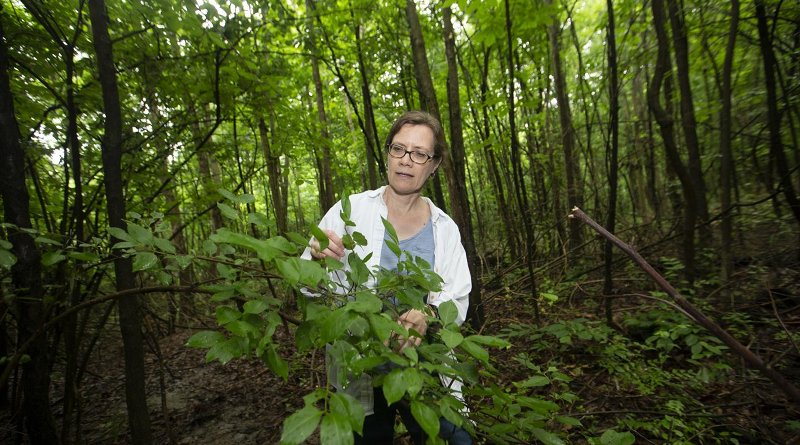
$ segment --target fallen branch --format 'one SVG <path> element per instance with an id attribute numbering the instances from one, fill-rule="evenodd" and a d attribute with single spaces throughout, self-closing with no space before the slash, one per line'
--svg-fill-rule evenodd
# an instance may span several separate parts
<path id="1" fill-rule="evenodd" d="M 697 323 L 708 330 L 718 338 L 745 361 L 749 366 L 758 370 L 765 376 L 774 382 L 792 400 L 796 403 L 800 403 L 800 390 L 789 381 L 779 372 L 767 366 L 761 358 L 739 342 L 726 331 L 688 301 L 665 279 L 631 246 L 626 244 L 589 217 L 577 207 L 574 207 L 569 217 L 578 219 L 588 225 L 602 236 L 618 247 L 636 262 L 647 274 L 651 276 L 662 289 Z"/>

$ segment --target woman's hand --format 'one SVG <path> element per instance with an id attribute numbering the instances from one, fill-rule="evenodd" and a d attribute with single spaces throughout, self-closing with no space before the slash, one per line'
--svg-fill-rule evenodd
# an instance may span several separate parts
<path id="1" fill-rule="evenodd" d="M 323 231 L 327 236 L 329 241 L 327 246 L 325 249 L 320 251 L 320 244 L 316 239 L 312 239 L 310 243 L 311 253 L 312 257 L 319 259 L 323 259 L 326 257 L 331 257 L 337 260 L 341 260 L 344 256 L 345 250 L 342 240 L 333 230 L 328 229 Z"/>
<path id="2" fill-rule="evenodd" d="M 412 335 L 405 339 L 401 339 L 401 343 L 398 344 L 397 352 L 402 352 L 402 350 L 409 346 L 419 346 L 427 330 L 428 324 L 428 319 L 426 314 L 419 310 L 415 309 L 411 309 L 403 314 L 398 318 L 398 323 L 406 329 L 416 331 L 421 336 Z"/>

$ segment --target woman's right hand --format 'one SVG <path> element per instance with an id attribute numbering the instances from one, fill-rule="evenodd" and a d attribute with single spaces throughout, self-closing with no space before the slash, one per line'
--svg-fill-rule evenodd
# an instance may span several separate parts
<path id="1" fill-rule="evenodd" d="M 327 257 L 331 257 L 337 260 L 341 261 L 345 253 L 345 249 L 341 237 L 338 236 L 335 231 L 328 229 L 323 231 L 327 236 L 329 241 L 327 247 L 320 251 L 320 244 L 316 239 L 312 239 L 310 243 L 311 253 L 312 256 L 317 259 L 323 259 Z"/>

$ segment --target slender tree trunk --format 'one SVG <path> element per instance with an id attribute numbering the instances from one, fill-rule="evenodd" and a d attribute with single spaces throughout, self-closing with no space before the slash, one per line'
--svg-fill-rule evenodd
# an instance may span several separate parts
<path id="1" fill-rule="evenodd" d="M 108 19 L 104 0 L 89 0 L 89 7 L 93 39 L 103 97 L 103 108 L 105 116 L 104 131 L 102 142 L 102 159 L 107 205 L 109 226 L 125 230 L 126 224 L 123 219 L 125 215 L 125 201 L 123 196 L 121 162 L 122 150 L 122 122 L 121 107 L 112 50 L 112 44 L 108 31 Z M 130 295 L 119 299 L 119 322 L 123 341 L 125 364 L 125 390 L 132 444 L 151 444 L 153 440 L 148 408 L 146 402 L 144 356 L 142 336 L 142 315 L 138 296 Z M 135 285 L 131 258 L 123 256 L 119 250 L 113 252 L 117 291 L 132 289 Z M 116 242 L 112 236 L 112 245 Z"/>
<path id="2" fill-rule="evenodd" d="M 332 162 L 331 155 L 331 141 L 325 109 L 324 98 L 324 90 L 322 84 L 316 47 L 315 43 L 316 33 L 313 16 L 315 13 L 315 0 L 306 0 L 308 33 L 309 35 L 308 44 L 311 56 L 312 73 L 315 91 L 316 107 L 319 124 L 321 145 L 320 174 L 320 205 L 323 214 L 335 204 L 335 198 L 331 167 Z"/>
<path id="3" fill-rule="evenodd" d="M 732 122 L 731 112 L 732 108 L 731 92 L 732 88 L 731 81 L 736 36 L 738 31 L 739 11 L 739 0 L 731 0 L 731 17 L 727 44 L 721 79 L 720 98 L 722 104 L 719 117 L 720 125 L 720 196 L 722 212 L 722 217 L 720 226 L 721 234 L 721 280 L 723 285 L 729 281 L 733 271 L 732 248 L 733 239 L 732 232 L 733 213 L 731 207 L 731 195 L 734 166 L 731 146 L 732 136 L 731 132 Z"/>
<path id="4" fill-rule="evenodd" d="M 272 153 L 272 149 L 266 124 L 262 117 L 259 121 L 259 129 L 262 149 L 267 167 L 270 192 L 272 199 L 272 204 L 276 217 L 278 231 L 285 234 L 288 230 L 287 209 L 285 206 L 284 193 L 280 185 L 281 176 L 280 157 Z"/>
<path id="5" fill-rule="evenodd" d="M 480 265 L 476 252 L 469 203 L 466 189 L 467 185 L 465 167 L 465 159 L 460 97 L 458 80 L 455 41 L 450 7 L 445 5 L 442 9 L 445 52 L 448 67 L 447 82 L 447 90 L 450 132 L 450 150 L 448 158 L 445 162 L 450 162 L 450 167 L 447 176 L 451 207 L 454 219 L 460 230 L 461 240 L 465 248 L 471 273 L 472 289 L 470 294 L 469 317 L 472 327 L 478 332 L 482 326 L 484 317 L 481 296 Z"/>
<path id="6" fill-rule="evenodd" d="M 653 78 L 647 92 L 648 104 L 659 126 L 662 137 L 665 152 L 669 165 L 678 178 L 682 187 L 684 203 L 683 210 L 683 258 L 687 280 L 691 283 L 694 278 L 694 230 L 697 208 L 694 187 L 690 177 L 680 158 L 674 136 L 674 121 L 670 112 L 665 109 L 660 103 L 659 97 L 662 83 L 671 72 L 671 66 L 669 52 L 669 43 L 666 33 L 666 19 L 664 9 L 664 0 L 651 0 L 653 19 L 658 45 L 657 59 Z M 668 104 L 671 98 L 671 93 L 667 92 L 666 96 Z"/>
<path id="7" fill-rule="evenodd" d="M 530 287 L 530 297 L 534 312 L 535 321 L 539 323 L 540 319 L 537 284 L 533 266 L 536 255 L 535 237 L 526 194 L 520 156 L 520 146 L 516 128 L 514 89 L 515 67 L 513 60 L 512 31 L 512 24 L 509 0 L 504 0 L 505 11 L 506 41 L 507 50 L 506 57 L 509 72 L 507 80 L 507 96 L 509 127 L 511 142 L 511 163 L 516 196 L 525 231 L 526 262 Z"/>
<path id="8" fill-rule="evenodd" d="M 414 0 L 406 0 L 406 17 L 409 27 L 409 33 L 411 44 L 413 65 L 420 102 L 420 108 L 434 116 L 437 120 L 442 121 L 428 63 L 426 49 Z M 434 199 L 437 205 L 443 210 L 447 210 L 440 180 L 440 175 L 433 175 Z M 446 173 L 451 174 L 447 159 L 445 162 Z"/>
<path id="9" fill-rule="evenodd" d="M 378 176 L 376 175 L 375 168 L 376 162 L 381 177 L 386 177 L 386 170 L 383 161 L 383 151 L 380 145 L 380 139 L 377 130 L 372 103 L 368 74 L 361 44 L 361 27 L 355 14 L 351 4 L 350 11 L 354 31 L 359 72 L 361 78 L 362 98 L 364 109 L 364 120 L 365 126 L 364 131 L 366 143 L 367 166 L 370 189 L 378 188 Z"/>
<path id="10" fill-rule="evenodd" d="M 560 22 L 555 14 L 547 28 L 548 32 L 553 77 L 558 107 L 562 147 L 564 159 L 568 204 L 570 208 L 576 206 L 583 207 L 583 196 L 580 175 L 579 158 L 576 154 L 575 143 L 575 132 L 573 127 L 566 81 L 566 76 L 562 65 L 560 45 Z M 582 243 L 582 228 L 580 222 L 569 220 L 569 251 L 573 250 Z M 550 0 L 545 3 L 550 4 Z"/>
<path id="11" fill-rule="evenodd" d="M 609 182 L 609 189 L 608 212 L 606 222 L 606 227 L 611 233 L 615 232 L 618 185 L 618 169 L 619 111 L 619 86 L 617 64 L 616 36 L 613 0 L 607 0 L 608 27 L 607 32 L 608 63 L 609 71 L 609 107 L 610 121 L 609 125 L 610 143 L 606 150 Z M 610 326 L 614 326 L 611 294 L 613 290 L 612 270 L 613 254 L 613 245 L 609 239 L 604 245 L 604 284 L 603 293 L 605 297 L 605 313 L 607 322 Z"/>
<path id="12" fill-rule="evenodd" d="M 681 122 L 688 153 L 688 172 L 695 190 L 695 194 L 697 210 L 697 215 L 701 223 L 708 221 L 708 206 L 706 198 L 706 187 L 703 175 L 701 159 L 701 151 L 696 128 L 697 124 L 694 110 L 693 97 L 691 88 L 688 52 L 688 41 L 683 10 L 678 4 L 678 0 L 667 0 L 672 31 L 672 37 L 674 48 L 678 82 L 680 93 Z M 711 240 L 711 231 L 706 223 L 700 226 L 700 237 L 702 245 Z"/>
<path id="13" fill-rule="evenodd" d="M 41 272 L 41 254 L 31 235 L 23 230 L 32 228 L 29 210 L 29 196 L 24 174 L 24 153 L 21 143 L 10 84 L 10 67 L 4 31 L 0 21 L 0 169 L 3 173 L 0 177 L 0 191 L 3 200 L 4 222 L 15 225 L 8 228 L 8 239 L 12 245 L 12 252 L 18 260 L 12 267 L 11 276 L 15 296 L 14 300 L 18 314 L 18 343 L 22 343 L 32 336 L 45 321 L 46 313 L 43 300 L 44 294 Z M 50 383 L 47 334 L 40 336 L 29 349 L 30 360 L 22 365 L 23 410 L 28 440 L 33 445 L 56 444 L 60 441 L 50 409 L 49 393 Z"/>
<path id="14" fill-rule="evenodd" d="M 763 61 L 767 98 L 767 123 L 769 130 L 770 157 L 778 176 L 778 180 L 784 196 L 797 222 L 800 223 L 800 201 L 796 195 L 792 181 L 787 159 L 782 145 L 780 129 L 780 115 L 777 104 L 777 95 L 775 78 L 776 64 L 768 29 L 765 8 L 763 0 L 756 0 L 755 5 L 760 47 Z"/>

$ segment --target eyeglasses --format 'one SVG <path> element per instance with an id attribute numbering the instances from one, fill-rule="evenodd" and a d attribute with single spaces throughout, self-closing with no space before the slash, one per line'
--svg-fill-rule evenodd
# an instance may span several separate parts
<path id="1" fill-rule="evenodd" d="M 398 144 L 390 144 L 388 147 L 388 154 L 393 157 L 399 159 L 403 158 L 407 154 L 409 154 L 411 161 L 417 164 L 424 164 L 437 156 L 433 156 L 421 151 L 412 151 L 407 149 L 403 146 Z"/>

